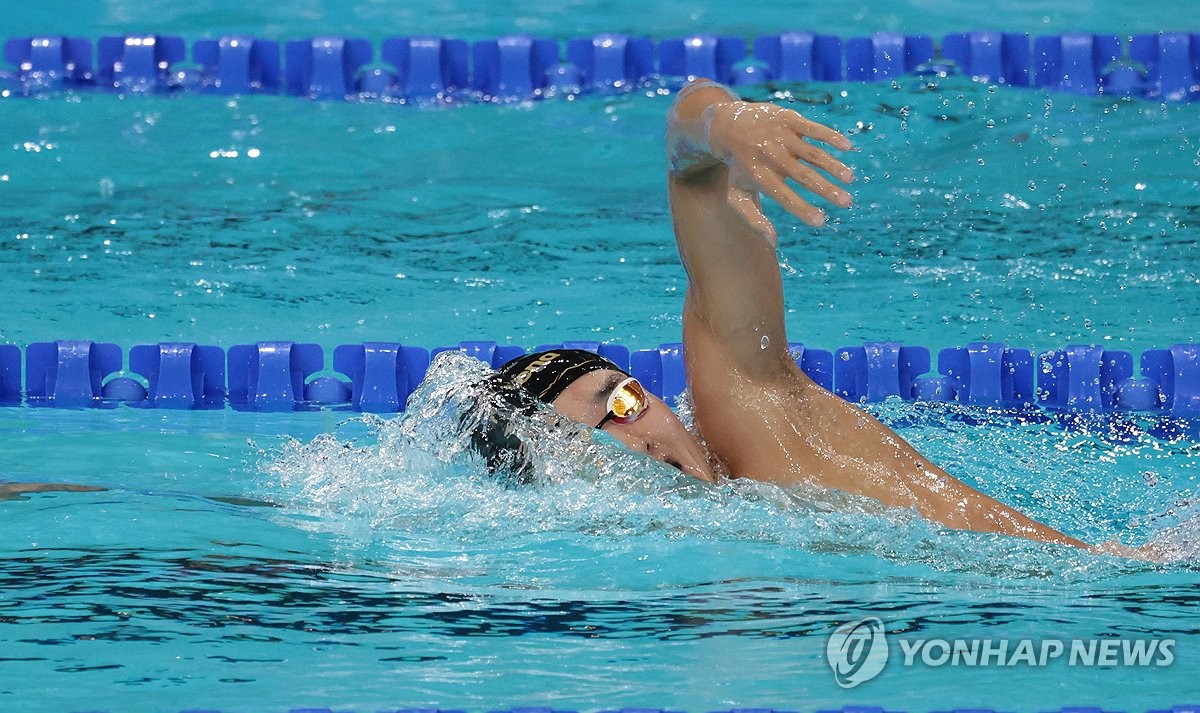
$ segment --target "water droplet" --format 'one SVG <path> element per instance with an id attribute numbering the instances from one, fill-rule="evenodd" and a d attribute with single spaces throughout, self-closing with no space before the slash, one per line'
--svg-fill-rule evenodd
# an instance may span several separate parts
<path id="1" fill-rule="evenodd" d="M 763 335 L 760 342 L 760 349 L 765 350 L 768 348 L 770 341 L 768 335 Z"/>

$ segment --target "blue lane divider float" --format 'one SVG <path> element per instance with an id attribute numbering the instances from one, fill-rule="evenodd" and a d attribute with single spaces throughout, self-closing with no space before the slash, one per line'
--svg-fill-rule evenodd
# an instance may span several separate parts
<path id="1" fill-rule="evenodd" d="M 754 55 L 767 65 L 770 79 L 786 82 L 840 82 L 844 77 L 842 62 L 842 40 L 836 36 L 815 34 L 808 32 L 790 32 L 779 35 L 758 37 L 754 42 Z"/>
<path id="2" fill-rule="evenodd" d="M 132 347 L 129 352 L 130 371 L 146 379 L 149 386 L 147 397 L 154 406 L 162 408 L 181 408 L 185 409 L 223 407 L 226 396 L 226 361 L 224 352 L 219 347 L 197 345 L 193 343 L 162 343 L 157 345 L 141 345 Z"/>
<path id="3" fill-rule="evenodd" d="M 558 65 L 559 49 L 556 41 L 525 36 L 508 36 L 475 43 L 472 50 L 472 87 L 485 97 L 502 96 L 534 96 L 547 86 L 550 71 Z"/>
<path id="4" fill-rule="evenodd" d="M 493 368 L 497 368 L 511 360 L 525 354 L 525 350 L 519 346 L 502 345 L 489 341 L 465 341 L 460 343 L 455 347 L 441 347 L 433 349 L 430 353 L 431 360 L 442 352 L 456 350 L 461 351 L 483 362 Z"/>
<path id="5" fill-rule="evenodd" d="M 120 345 L 110 343 L 99 343 L 83 340 L 64 340 L 56 342 L 31 343 L 26 347 L 25 396 L 31 404 L 45 404 L 63 407 L 79 407 L 93 405 L 102 395 L 101 390 L 104 377 L 122 369 L 123 355 Z"/>
<path id="6" fill-rule="evenodd" d="M 746 44 L 741 38 L 698 35 L 686 38 L 664 40 L 658 44 L 659 73 L 665 76 L 687 81 L 699 77 L 715 78 L 726 83 L 732 79 L 734 64 L 746 58 Z"/>
<path id="7" fill-rule="evenodd" d="M 567 62 L 579 69 L 581 84 L 586 86 L 616 88 L 643 83 L 652 79 L 656 71 L 654 44 L 649 38 L 638 38 L 606 33 L 587 38 L 579 38 L 568 41 L 566 49 Z"/>
<path id="8" fill-rule="evenodd" d="M 97 44 L 97 60 L 96 81 L 98 85 L 135 93 L 169 90 L 176 82 L 171 66 L 183 61 L 186 56 L 185 42 L 181 37 L 152 35 L 128 35 L 123 37 L 113 36 L 101 37 Z"/>
<path id="9" fill-rule="evenodd" d="M 285 77 L 286 89 L 290 94 L 318 99 L 343 98 L 358 91 L 357 77 L 360 69 L 372 61 L 372 46 L 367 40 L 332 37 L 319 37 L 287 42 L 285 50 Z"/>
<path id="10" fill-rule="evenodd" d="M 865 402 L 881 401 L 893 396 L 911 401 L 915 396 L 916 378 L 930 369 L 930 357 L 928 349 L 921 347 L 904 346 L 895 342 L 873 342 L 860 347 L 847 347 L 836 350 L 834 368 L 835 393 L 846 400 Z"/>
<path id="11" fill-rule="evenodd" d="M 1081 412 L 1112 410 L 1116 402 L 1117 383 L 1133 376 L 1132 355 L 1122 351 L 1111 352 L 1097 346 L 1072 345 L 1064 349 L 1045 353 L 1039 356 L 1042 394 L 1042 402 L 1058 409 Z"/>
<path id="12" fill-rule="evenodd" d="M 496 368 L 526 352 L 523 347 L 487 341 L 467 341 L 431 350 L 394 342 L 372 342 L 336 346 L 329 365 L 319 344 L 266 341 L 223 348 L 184 342 L 133 346 L 126 355 L 121 345 L 83 340 L 30 343 L 24 350 L 24 379 L 22 383 L 22 348 L 0 344 L 0 404 L 80 408 L 127 404 L 138 408 L 203 409 L 230 407 L 238 410 L 273 411 L 333 407 L 380 413 L 400 412 L 424 377 L 433 358 L 445 351 L 460 350 Z M 794 362 L 819 385 L 852 402 L 866 403 L 898 398 L 907 401 L 950 402 L 983 407 L 1017 409 L 1036 406 L 1064 413 L 1145 412 L 1184 417 L 1200 417 L 1200 344 L 1180 344 L 1141 353 L 1139 376 L 1132 353 L 1090 345 L 1073 345 L 1039 354 L 994 342 L 976 342 L 939 351 L 934 373 L 928 348 L 891 342 L 871 342 L 830 352 L 795 343 L 788 345 Z M 588 349 L 607 357 L 642 381 L 651 392 L 671 402 L 687 388 L 682 343 L 667 343 L 653 349 L 632 350 L 624 345 L 584 340 L 537 346 L 536 351 L 558 348 Z"/>
<path id="13" fill-rule="evenodd" d="M 101 37 L 94 48 L 87 38 L 52 36 L 13 38 L 5 42 L 4 59 L 11 69 L 0 71 L 0 94 L 21 96 L 62 89 L 103 89 L 136 93 L 198 90 L 225 94 L 278 93 L 321 99 L 375 98 L 393 101 L 507 101 L 542 97 L 550 90 L 567 93 L 648 87 L 676 88 L 689 78 L 703 76 L 738 85 L 772 82 L 888 81 L 912 73 L 960 73 L 981 81 L 1016 86 L 1032 86 L 1083 95 L 1107 94 L 1170 101 L 1200 99 L 1200 34 L 1180 32 L 1135 35 L 1127 42 L 1118 36 L 1076 33 L 1034 37 L 1020 33 L 976 32 L 948 34 L 941 38 L 887 32 L 845 39 L 811 32 L 793 31 L 756 37 L 749 52 L 744 38 L 701 34 L 661 40 L 606 33 L 566 41 L 513 35 L 469 43 L 460 39 L 431 36 L 384 38 L 377 58 L 368 40 L 339 37 L 318 37 L 287 42 L 281 55 L 278 41 L 237 35 L 194 42 L 189 65 L 182 37 L 149 34 Z"/>
<path id="14" fill-rule="evenodd" d="M 1147 382 L 1159 384 L 1162 406 L 1170 413 L 1177 415 L 1187 415 L 1200 413 L 1200 345 L 1190 344 L 1188 345 L 1175 345 L 1165 350 L 1149 350 L 1143 353 L 1141 359 L 1141 370 Z"/>
<path id="15" fill-rule="evenodd" d="M 13 405 L 20 402 L 22 393 L 20 381 L 21 371 L 21 349 L 14 345 L 0 345 L 0 404 L 7 405 Z"/>
<path id="16" fill-rule="evenodd" d="M 1129 56 L 1131 60 L 1144 66 L 1146 72 L 1141 85 L 1132 87 L 1133 92 L 1141 91 L 1147 98 L 1169 101 L 1195 100 L 1200 94 L 1200 34 L 1170 33 L 1134 35 L 1129 46 Z"/>
<path id="17" fill-rule="evenodd" d="M 684 359 L 682 343 L 667 343 L 654 350 L 640 350 L 630 354 L 629 363 L 629 372 L 649 389 L 653 393 L 669 403 L 673 403 L 675 398 L 686 389 L 686 379 L 684 371 Z"/>
<path id="18" fill-rule="evenodd" d="M 1072 33 L 1059 36 L 1038 37 L 1034 44 L 1034 84 L 1038 86 L 1075 94 L 1095 94 L 1102 87 L 1105 68 L 1122 58 L 1121 41 L 1115 36 Z"/>
<path id="19" fill-rule="evenodd" d="M 197 40 L 193 46 L 193 60 L 200 68 L 195 80 L 201 90 L 227 94 L 276 93 L 280 88 L 282 67 L 279 44 L 274 41 L 235 36 L 216 39 Z"/>
<path id="20" fill-rule="evenodd" d="M 290 410 L 305 400 L 305 382 L 308 377 L 322 370 L 324 365 L 322 349 L 319 345 L 284 341 L 272 341 L 246 345 L 234 345 L 228 351 L 228 400 L 235 409 L 270 411 Z"/>
<path id="21" fill-rule="evenodd" d="M 468 61 L 469 47 L 466 41 L 433 37 L 386 38 L 381 45 L 381 59 L 396 70 L 394 76 L 383 70 L 375 71 L 386 77 L 387 85 L 386 91 L 391 96 L 421 99 L 429 99 L 449 96 L 469 87 Z"/>
<path id="22" fill-rule="evenodd" d="M 941 55 L 944 59 L 952 61 L 962 72 L 978 80 L 1023 87 L 1030 85 L 1031 50 L 1029 36 L 1017 33 L 973 32 L 946 35 L 942 40 Z"/>
<path id="23" fill-rule="evenodd" d="M 933 38 L 928 36 L 906 36 L 899 33 L 881 32 L 869 37 L 858 37 L 847 40 L 845 44 L 845 59 L 846 79 L 850 81 L 868 82 L 890 80 L 908 73 L 929 62 L 934 58 L 935 50 Z"/>
<path id="24" fill-rule="evenodd" d="M 974 342 L 960 348 L 942 349 L 938 356 L 938 367 L 942 377 L 930 377 L 924 382 L 939 390 L 934 392 L 916 395 L 926 400 L 941 401 L 955 400 L 964 404 L 993 407 L 1018 407 L 1034 404 L 1036 395 L 1033 356 L 1029 350 L 1010 348 L 1000 343 Z"/>
<path id="25" fill-rule="evenodd" d="M 76 37 L 41 37 L 12 39 L 5 42 L 4 60 L 16 68 L 21 81 L 33 91 L 54 90 L 76 85 L 83 86 L 91 82 L 92 74 L 92 45 L 89 39 Z"/>
<path id="26" fill-rule="evenodd" d="M 342 345 L 335 348 L 333 368 L 337 372 L 348 376 L 352 385 L 350 402 L 355 409 L 366 412 L 385 413 L 403 410 L 408 395 L 417 387 L 427 370 L 430 360 L 430 354 L 424 349 L 404 346 L 398 343 L 371 342 L 355 345 Z M 326 398 L 318 398 L 325 403 L 337 403 Z"/>

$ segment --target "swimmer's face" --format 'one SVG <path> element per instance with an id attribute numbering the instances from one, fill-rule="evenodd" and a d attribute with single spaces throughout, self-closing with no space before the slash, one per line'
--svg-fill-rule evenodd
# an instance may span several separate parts
<path id="1" fill-rule="evenodd" d="M 716 478 L 708 464 L 700 445 L 670 408 L 660 399 L 648 393 L 649 405 L 636 421 L 624 425 L 610 421 L 601 427 L 633 451 L 647 454 L 688 474 L 706 481 L 715 482 Z M 598 370 L 584 375 L 567 387 L 553 402 L 555 409 L 567 417 L 590 426 L 600 423 L 607 413 L 607 400 L 612 391 L 627 375 L 611 370 Z"/>

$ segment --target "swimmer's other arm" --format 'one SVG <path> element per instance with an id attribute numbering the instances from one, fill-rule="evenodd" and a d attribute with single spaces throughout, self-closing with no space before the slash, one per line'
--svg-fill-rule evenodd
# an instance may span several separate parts
<path id="1" fill-rule="evenodd" d="M 18 500 L 24 499 L 24 495 L 31 493 L 76 492 L 95 492 L 107 490 L 103 487 L 62 483 L 19 483 L 5 482 L 0 484 L 0 501 Z"/>
<path id="2" fill-rule="evenodd" d="M 671 208 L 679 250 L 689 279 L 685 319 L 685 347 L 707 352 L 688 357 L 718 373 L 736 372 L 794 400 L 808 441 L 791 441 L 821 484 L 872 497 L 890 506 L 913 507 L 924 517 L 953 528 L 993 532 L 1087 548 L 1086 544 L 1036 521 L 965 484 L 931 464 L 900 437 L 867 414 L 817 386 L 788 363 L 781 277 L 775 252 L 776 230 L 762 212 L 759 194 L 765 194 L 802 221 L 815 227 L 824 224 L 824 212 L 801 197 L 788 181 L 837 206 L 848 207 L 852 197 L 834 182 L 849 183 L 854 172 L 815 143 L 849 151 L 853 147 L 845 136 L 779 105 L 746 103 L 720 84 L 700 79 L 682 90 L 668 115 L 667 138 Z M 724 396 L 710 383 L 702 388 Z M 854 469 L 838 465 L 853 461 Z"/>

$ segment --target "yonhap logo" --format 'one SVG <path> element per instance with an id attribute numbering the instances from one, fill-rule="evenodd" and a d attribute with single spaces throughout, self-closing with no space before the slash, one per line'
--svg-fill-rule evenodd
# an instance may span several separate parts
<path id="1" fill-rule="evenodd" d="M 888 659 L 888 647 L 883 623 L 879 618 L 871 617 L 843 625 L 836 629 L 828 640 L 826 649 L 827 659 L 834 673 L 837 684 L 844 688 L 853 688 L 876 677 L 883 669 Z"/>
<path id="2" fill-rule="evenodd" d="M 1175 639 L 1064 639 L 1000 638 L 988 639 L 896 638 L 903 656 L 896 664 L 905 668 L 921 664 L 927 667 L 1044 667 L 1058 665 L 1070 667 L 1168 667 L 1176 662 Z M 838 686 L 849 689 L 876 678 L 883 670 L 889 659 L 889 643 L 884 624 L 879 618 L 869 617 L 839 626 L 827 639 L 826 656 Z"/>

